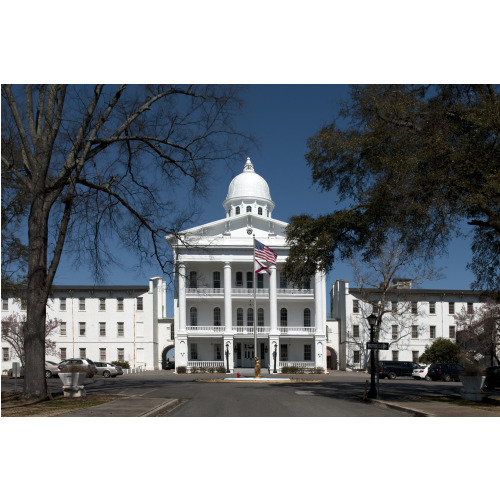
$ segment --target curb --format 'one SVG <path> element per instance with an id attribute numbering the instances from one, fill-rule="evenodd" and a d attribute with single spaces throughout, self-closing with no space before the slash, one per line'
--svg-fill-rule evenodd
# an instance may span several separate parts
<path id="1" fill-rule="evenodd" d="M 393 409 L 407 413 L 417 417 L 430 417 L 431 415 L 427 413 L 403 406 L 399 405 L 400 404 L 389 403 L 385 401 L 375 400 L 371 399 L 361 400 L 368 404 L 373 404 L 380 407 L 385 408 Z"/>
<path id="2" fill-rule="evenodd" d="M 169 399 L 168 401 L 160 404 L 154 408 L 143 413 L 137 416 L 140 417 L 155 417 L 162 413 L 169 413 L 183 404 L 189 400 L 177 399 Z"/>

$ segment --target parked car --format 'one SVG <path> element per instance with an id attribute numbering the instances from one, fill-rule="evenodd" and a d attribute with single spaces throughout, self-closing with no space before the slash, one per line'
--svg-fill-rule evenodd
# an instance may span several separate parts
<path id="1" fill-rule="evenodd" d="M 58 367 L 58 363 L 57 363 L 50 361 L 45 361 L 45 376 L 46 378 L 50 378 L 54 376 L 57 376 L 59 372 Z"/>
<path id="2" fill-rule="evenodd" d="M 486 376 L 482 388 L 484 390 L 491 390 L 496 387 L 500 387 L 500 366 L 492 366 L 486 368 Z"/>
<path id="3" fill-rule="evenodd" d="M 123 375 L 123 370 L 121 367 L 108 362 L 95 362 L 97 370 L 97 374 L 107 378 L 112 377 L 114 378 L 118 375 Z"/>
<path id="4" fill-rule="evenodd" d="M 464 369 L 463 366 L 457 363 L 434 363 L 429 366 L 428 371 L 428 375 L 432 381 L 441 380 L 448 382 L 453 380 L 460 381 L 460 375 L 463 374 Z"/>
<path id="5" fill-rule="evenodd" d="M 85 368 L 87 372 L 87 377 L 90 378 L 94 377 L 97 373 L 97 369 L 93 361 L 87 358 L 71 358 L 61 362 L 58 366 L 58 371 L 60 372 L 72 366 L 76 366 L 80 365 Z"/>
<path id="6" fill-rule="evenodd" d="M 379 377 L 382 379 L 386 377 L 390 379 L 394 379 L 399 376 L 404 376 L 411 377 L 414 369 L 421 366 L 414 362 L 402 361 L 385 361 L 381 360 L 383 361 L 379 361 Z"/>
<path id="7" fill-rule="evenodd" d="M 422 365 L 419 367 L 414 369 L 412 373 L 412 377 L 417 380 L 425 379 L 426 380 L 431 380 L 429 376 L 428 375 L 428 370 L 430 365 Z"/>

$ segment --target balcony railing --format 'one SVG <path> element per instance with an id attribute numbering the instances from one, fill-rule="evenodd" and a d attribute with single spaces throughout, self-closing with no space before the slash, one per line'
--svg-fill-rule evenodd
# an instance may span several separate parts
<path id="1" fill-rule="evenodd" d="M 200 288 L 186 288 L 186 295 L 192 296 L 207 297 L 214 296 L 219 297 L 224 295 L 224 288 L 214 288 L 202 287 Z M 284 297 L 314 297 L 314 289 L 277 288 L 277 296 Z M 231 288 L 231 294 L 233 297 L 242 296 L 253 296 L 254 290 L 251 288 L 235 287 L 237 288 Z M 269 288 L 256 288 L 256 296 L 269 298 Z"/>
<path id="2" fill-rule="evenodd" d="M 186 332 L 193 334 L 222 334 L 226 331 L 224 326 L 212 326 L 209 325 L 205 326 L 186 326 Z M 314 335 L 315 331 L 315 327 L 302 327 L 279 327 L 278 329 L 280 334 L 287 335 Z M 233 326 L 232 330 L 235 334 L 242 335 L 254 335 L 254 327 L 250 326 Z M 268 325 L 263 327 L 257 327 L 257 334 L 261 334 L 268 335 L 270 332 L 270 328 Z"/>

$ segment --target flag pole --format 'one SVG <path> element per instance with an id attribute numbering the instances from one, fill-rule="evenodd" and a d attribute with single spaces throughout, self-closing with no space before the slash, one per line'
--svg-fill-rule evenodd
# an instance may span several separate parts
<path id="1" fill-rule="evenodd" d="M 255 233 L 253 236 L 253 271 L 254 303 L 253 319 L 254 335 L 254 358 L 255 374 L 255 378 L 260 378 L 260 370 L 257 370 L 258 353 L 257 344 L 257 303 L 256 284 L 257 278 L 255 270 L 256 270 L 255 245 Z"/>

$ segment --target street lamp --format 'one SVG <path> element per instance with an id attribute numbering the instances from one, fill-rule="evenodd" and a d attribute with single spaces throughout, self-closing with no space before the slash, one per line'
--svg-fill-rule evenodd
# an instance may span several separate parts
<path id="1" fill-rule="evenodd" d="M 377 391 L 375 383 L 375 354 L 374 349 L 371 349 L 370 356 L 370 361 L 371 381 L 370 388 L 368 392 L 367 397 L 377 399 Z M 377 316 L 373 313 L 368 316 L 367 320 L 369 324 L 370 328 L 370 342 L 373 343 L 374 339 L 375 326 L 377 322 Z"/>
<path id="2" fill-rule="evenodd" d="M 273 373 L 277 373 L 276 365 L 277 353 L 277 343 L 275 342 L 273 342 L 274 350 L 273 354 L 274 360 L 274 366 Z"/>
<path id="3" fill-rule="evenodd" d="M 226 358 L 227 366 L 226 373 L 230 373 L 229 364 L 229 351 L 230 343 L 229 340 L 226 344 Z"/>

